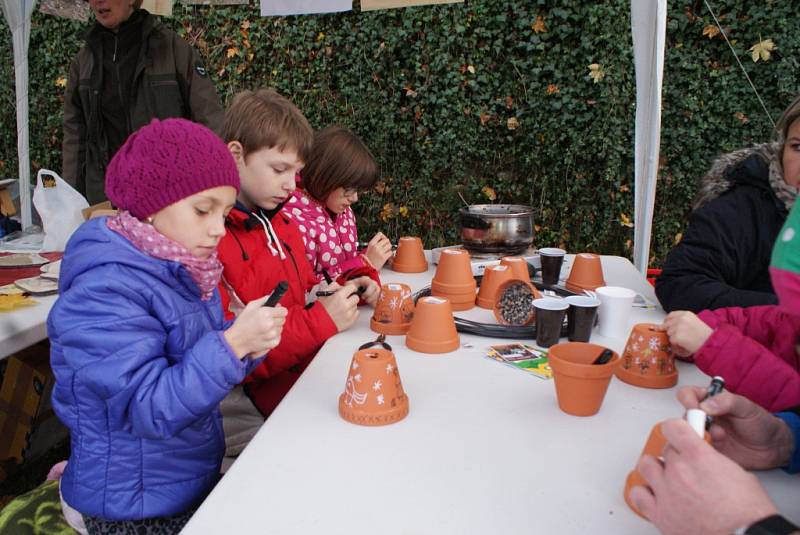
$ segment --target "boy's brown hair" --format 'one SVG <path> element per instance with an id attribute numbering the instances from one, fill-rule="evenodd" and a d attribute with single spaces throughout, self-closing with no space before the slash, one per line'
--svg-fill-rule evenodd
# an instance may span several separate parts
<path id="1" fill-rule="evenodd" d="M 225 114 L 221 130 L 221 136 L 225 143 L 236 141 L 242 145 L 245 159 L 252 152 L 275 147 L 282 151 L 289 149 L 296 151 L 300 160 L 305 162 L 309 160 L 313 138 L 313 130 L 302 112 L 290 101 L 272 89 L 259 89 L 254 91 L 245 90 L 237 94 Z"/>
<path id="2" fill-rule="evenodd" d="M 315 133 L 311 153 L 302 172 L 303 186 L 310 195 L 320 201 L 324 201 L 331 192 L 340 187 L 347 189 L 368 189 L 373 187 L 379 175 L 378 165 L 368 148 L 358 137 L 349 130 L 340 126 L 332 126 Z"/>

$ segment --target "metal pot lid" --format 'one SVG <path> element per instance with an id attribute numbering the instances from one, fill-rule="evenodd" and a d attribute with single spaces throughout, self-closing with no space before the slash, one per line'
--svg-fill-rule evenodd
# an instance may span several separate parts
<path id="1" fill-rule="evenodd" d="M 509 204 L 481 204 L 479 205 L 471 205 L 468 207 L 461 207 L 458 212 L 462 214 L 479 215 L 484 215 L 496 217 L 514 217 L 522 215 L 533 215 L 533 208 L 525 205 Z"/>

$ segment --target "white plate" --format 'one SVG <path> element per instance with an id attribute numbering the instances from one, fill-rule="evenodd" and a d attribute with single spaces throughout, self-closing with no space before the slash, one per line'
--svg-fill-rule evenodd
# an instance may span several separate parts
<path id="1" fill-rule="evenodd" d="M 17 287 L 30 294 L 35 295 L 44 295 L 57 293 L 58 289 L 58 282 L 40 277 L 32 277 L 14 281 L 14 283 Z"/>
<path id="2" fill-rule="evenodd" d="M 61 259 L 60 260 L 43 265 L 40 269 L 42 278 L 53 280 L 58 280 L 60 272 Z"/>
<path id="3" fill-rule="evenodd" d="M 50 262 L 47 258 L 35 253 L 15 253 L 4 256 L 0 256 L 0 268 L 9 268 L 32 267 L 39 266 Z"/>

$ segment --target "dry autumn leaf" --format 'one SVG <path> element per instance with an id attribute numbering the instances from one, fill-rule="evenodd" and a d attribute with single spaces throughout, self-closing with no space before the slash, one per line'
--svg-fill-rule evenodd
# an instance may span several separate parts
<path id="1" fill-rule="evenodd" d="M 482 125 L 486 125 L 490 120 L 491 116 L 485 113 L 481 113 L 479 117 Z"/>
<path id="2" fill-rule="evenodd" d="M 398 209 L 398 213 L 404 218 L 407 218 L 409 214 L 409 211 L 407 207 L 406 206 L 402 206 Z"/>
<path id="3" fill-rule="evenodd" d="M 475 74 L 476 70 L 474 66 L 473 65 L 469 65 L 467 68 L 467 71 L 472 74 Z"/>
<path id="4" fill-rule="evenodd" d="M 55 80 L 55 84 L 56 86 L 61 88 L 65 88 L 67 84 L 67 80 L 64 76 L 60 76 Z"/>
<path id="5" fill-rule="evenodd" d="M 745 123 L 749 122 L 749 118 L 744 114 L 741 112 L 735 112 L 733 115 L 734 117 L 744 124 Z"/>
<path id="6" fill-rule="evenodd" d="M 624 213 L 620 213 L 620 221 L 621 225 L 625 226 L 630 228 L 634 226 L 633 223 L 628 216 Z"/>
<path id="7" fill-rule="evenodd" d="M 379 216 L 382 221 L 386 222 L 394 216 L 395 208 L 393 203 L 386 203 L 382 208 L 381 212 L 380 212 Z"/>
<path id="8" fill-rule="evenodd" d="M 777 48 L 773 41 L 771 39 L 761 40 L 760 38 L 759 42 L 754 45 L 749 49 L 752 53 L 752 58 L 754 62 L 758 62 L 759 60 L 768 61 L 771 56 L 771 52 Z"/>
<path id="9" fill-rule="evenodd" d="M 554 84 L 548 84 L 547 88 L 546 89 L 546 93 L 549 95 L 556 94 L 560 92 L 560 89 L 558 85 Z"/>
<path id="10" fill-rule="evenodd" d="M 710 39 L 712 39 L 721 32 L 716 25 L 712 24 L 708 24 L 703 28 L 702 35 L 706 36 Z"/>
<path id="11" fill-rule="evenodd" d="M 485 197 L 491 201 L 495 201 L 497 197 L 496 191 L 492 188 L 488 186 L 484 186 L 481 190 L 481 192 Z"/>
<path id="12" fill-rule="evenodd" d="M 674 244 L 677 245 L 682 239 L 682 233 L 677 233 L 674 238 Z"/>
<path id="13" fill-rule="evenodd" d="M 516 117 L 512 117 L 507 120 L 507 128 L 510 130 L 515 130 L 521 125 Z"/>
<path id="14" fill-rule="evenodd" d="M 250 22 L 248 20 L 244 20 L 241 24 L 240 27 L 244 30 L 250 29 L 249 28 L 250 26 Z"/>
<path id="15" fill-rule="evenodd" d="M 231 58 L 235 56 L 238 52 L 238 49 L 234 47 L 230 47 L 229 49 L 228 47 L 226 54 L 227 58 Z"/>
<path id="16" fill-rule="evenodd" d="M 545 26 L 543 17 L 540 15 L 538 15 L 535 22 L 531 26 L 532 30 L 536 33 L 545 33 L 547 30 Z"/>
<path id="17" fill-rule="evenodd" d="M 598 83 L 605 77 L 605 73 L 600 64 L 595 63 L 588 65 L 589 72 L 589 76 L 593 79 L 594 83 Z"/>

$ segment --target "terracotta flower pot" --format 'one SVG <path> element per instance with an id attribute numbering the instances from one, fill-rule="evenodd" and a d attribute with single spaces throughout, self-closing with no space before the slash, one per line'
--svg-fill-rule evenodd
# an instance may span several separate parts
<path id="1" fill-rule="evenodd" d="M 675 360 L 667 333 L 657 330 L 657 324 L 638 324 L 633 327 L 624 350 L 620 363 L 615 372 L 618 379 L 633 385 L 648 388 L 669 388 L 675 385 L 678 379 L 678 374 L 675 364 Z"/>
<path id="2" fill-rule="evenodd" d="M 512 271 L 508 266 L 502 265 L 489 266 L 485 269 L 476 301 L 477 306 L 487 309 L 491 309 L 494 307 L 496 295 L 500 285 L 512 278 Z"/>
<path id="3" fill-rule="evenodd" d="M 565 284 L 568 289 L 576 293 L 581 293 L 585 290 L 594 290 L 598 287 L 606 285 L 605 283 L 600 256 L 590 253 L 580 253 L 575 256 L 569 276 Z"/>
<path id="4" fill-rule="evenodd" d="M 401 237 L 398 241 L 396 253 L 394 255 L 391 267 L 395 272 L 414 273 L 425 272 L 428 268 L 428 263 L 425 257 L 423 244 L 420 238 L 416 237 Z"/>
<path id="5" fill-rule="evenodd" d="M 508 266 L 512 269 L 512 273 L 515 278 L 531 283 L 530 274 L 527 261 L 524 258 L 516 256 L 508 256 L 501 258 L 500 264 Z"/>
<path id="6" fill-rule="evenodd" d="M 445 249 L 441 254 L 437 268 L 431 284 L 431 295 L 449 299 L 453 311 L 461 311 L 473 308 L 475 304 L 477 284 L 473 276 L 469 253 L 462 249 Z"/>
<path id="7" fill-rule="evenodd" d="M 554 345 L 549 349 L 548 356 L 549 363 L 552 368 L 558 403 L 562 411 L 577 416 L 590 416 L 595 414 L 599 411 L 609 384 L 619 359 L 618 355 L 614 352 L 612 359 L 602 365 L 593 365 L 592 362 L 607 348 L 594 344 L 579 342 L 567 342 Z"/>
<path id="8" fill-rule="evenodd" d="M 418 299 L 410 328 L 406 336 L 406 346 L 415 351 L 426 353 L 444 353 L 452 351 L 459 347 L 460 341 L 454 322 L 451 305 L 448 299 L 439 297 L 430 296 Z"/>
<path id="9" fill-rule="evenodd" d="M 377 348 L 361 349 L 354 354 L 349 370 L 344 391 L 339 398 L 339 414 L 346 420 L 355 424 L 370 426 L 386 425 L 402 420 L 409 412 L 409 401 L 403 389 L 394 354 L 386 349 Z"/>
<path id="10" fill-rule="evenodd" d="M 514 277 L 502 283 L 497 289 L 493 306 L 493 310 L 495 317 L 500 324 L 520 326 L 532 324 L 535 318 L 535 312 L 532 302 L 542 296 L 535 286 L 529 282 Z"/>
<path id="11" fill-rule="evenodd" d="M 411 290 L 408 285 L 399 283 L 387 283 L 382 285 L 380 295 L 370 322 L 371 329 L 376 332 L 389 335 L 402 335 L 408 332 L 414 312 L 414 305 Z"/>
<path id="12" fill-rule="evenodd" d="M 647 455 L 657 458 L 661 457 L 667 442 L 661 431 L 661 423 L 658 423 L 652 428 L 640 457 Z M 624 498 L 629 507 L 638 515 L 645 518 L 639 510 L 635 507 L 630 499 L 630 490 L 635 486 L 648 486 L 646 480 L 635 467 L 628 475 L 625 482 L 624 493 Z M 710 444 L 711 438 L 709 433 L 705 432 L 704 438 Z"/>

